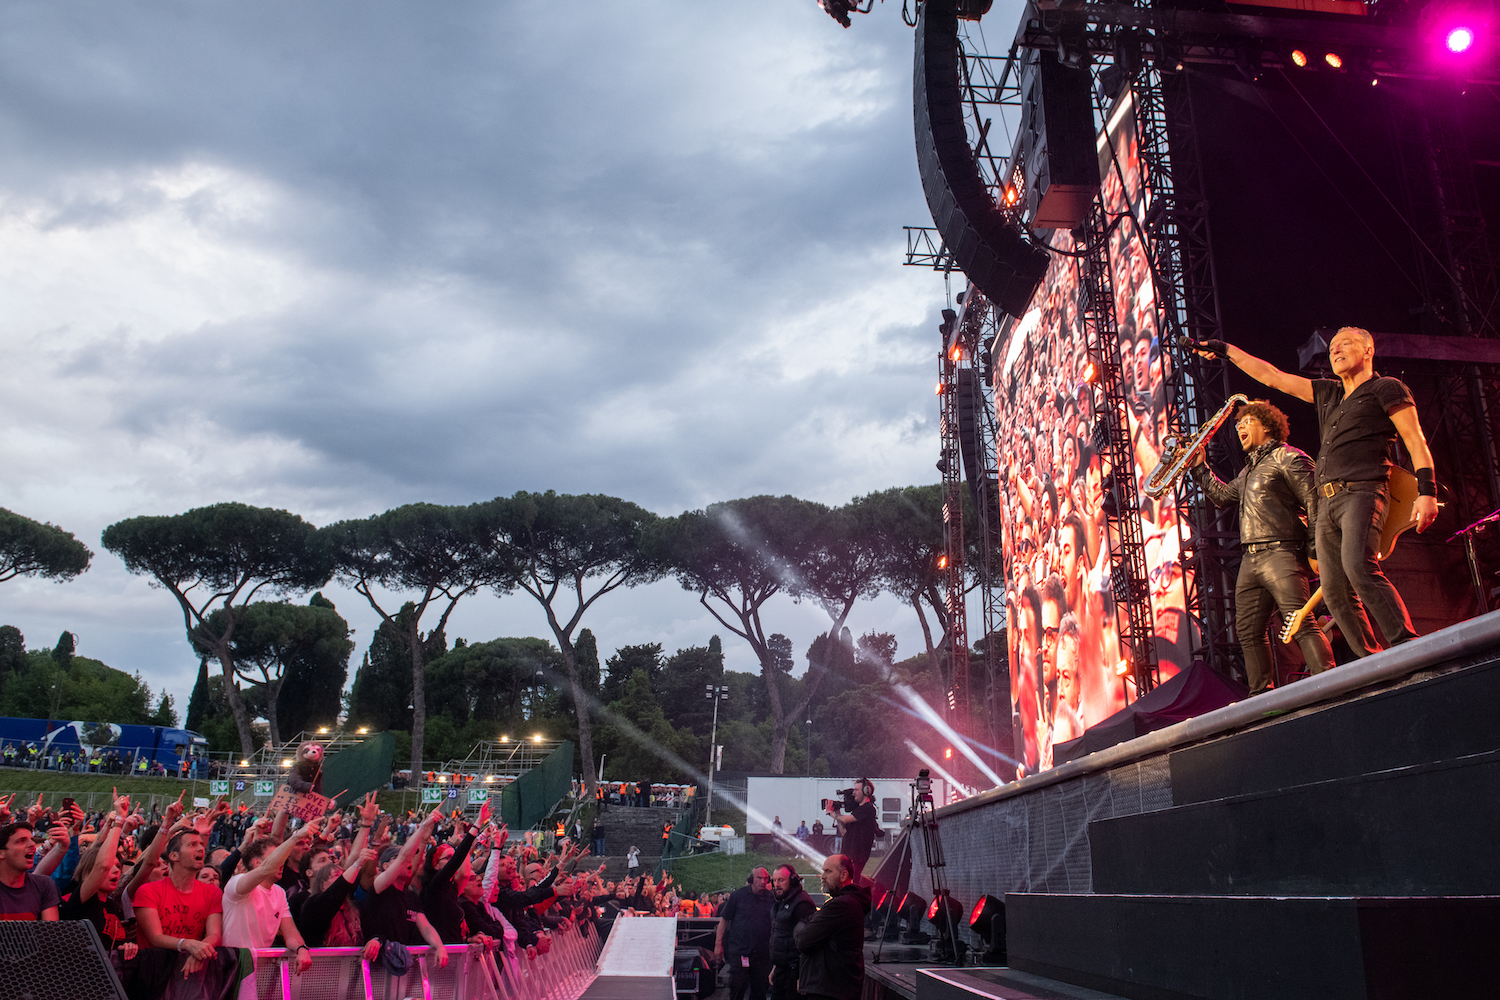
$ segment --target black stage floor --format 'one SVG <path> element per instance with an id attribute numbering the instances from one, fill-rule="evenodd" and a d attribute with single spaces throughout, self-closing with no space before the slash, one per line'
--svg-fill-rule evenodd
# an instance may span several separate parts
<path id="1" fill-rule="evenodd" d="M 887 945 L 881 953 L 881 962 L 875 962 L 876 943 L 866 945 L 866 982 L 864 1000 L 974 1000 L 1121 1000 L 1120 997 L 1002 967 L 944 966 L 923 960 L 927 949 Z"/>

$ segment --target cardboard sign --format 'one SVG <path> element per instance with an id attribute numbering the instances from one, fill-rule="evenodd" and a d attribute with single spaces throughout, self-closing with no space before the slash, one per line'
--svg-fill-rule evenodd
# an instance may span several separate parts
<path id="1" fill-rule="evenodd" d="M 295 793 L 289 785 L 284 785 L 277 789 L 267 808 L 283 810 L 290 815 L 308 821 L 322 817 L 333 804 L 333 799 L 313 792 Z"/>

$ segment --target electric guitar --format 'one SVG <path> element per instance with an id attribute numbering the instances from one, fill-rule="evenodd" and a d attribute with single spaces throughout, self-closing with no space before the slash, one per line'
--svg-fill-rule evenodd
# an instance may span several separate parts
<path id="1" fill-rule="evenodd" d="M 1417 524 L 1412 512 L 1418 495 L 1417 479 L 1413 474 L 1398 466 L 1392 466 L 1388 483 L 1388 509 L 1376 558 L 1382 561 L 1391 554 L 1400 535 Z M 1289 644 L 1308 616 L 1322 600 L 1323 588 L 1319 586 L 1300 610 L 1287 620 L 1280 634 L 1280 642 Z M 1317 564 L 1314 559 L 1312 566 L 1316 572 Z"/>

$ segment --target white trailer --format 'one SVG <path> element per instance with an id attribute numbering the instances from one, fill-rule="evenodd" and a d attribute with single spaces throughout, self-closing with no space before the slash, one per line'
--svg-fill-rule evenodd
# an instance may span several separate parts
<path id="1" fill-rule="evenodd" d="M 747 834 L 771 834 L 774 819 L 779 816 L 785 835 L 794 836 L 800 823 L 805 821 L 810 830 L 815 821 L 822 820 L 826 833 L 833 833 L 832 824 L 820 804 L 823 799 L 839 799 L 839 790 L 853 787 L 858 779 L 853 777 L 832 777 L 752 776 L 747 779 Z M 874 801 L 881 827 L 889 831 L 897 831 L 910 810 L 912 777 L 872 778 L 875 790 Z M 947 803 L 947 785 L 941 778 L 932 778 L 933 804 L 940 806 Z"/>

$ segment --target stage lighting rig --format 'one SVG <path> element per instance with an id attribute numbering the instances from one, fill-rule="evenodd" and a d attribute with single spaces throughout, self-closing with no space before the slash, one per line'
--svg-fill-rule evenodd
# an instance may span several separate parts
<path id="1" fill-rule="evenodd" d="M 972 931 L 985 942 L 986 949 L 978 959 L 985 965 L 1005 965 L 1008 960 L 1004 904 L 1002 900 L 986 893 L 976 904 L 969 918 L 969 925 Z"/>
<path id="2" fill-rule="evenodd" d="M 926 919 L 936 928 L 937 934 L 931 945 L 931 958 L 936 961 L 951 961 L 957 964 L 964 962 L 968 948 L 967 943 L 958 939 L 957 934 L 964 907 L 945 890 L 935 897 L 926 910 Z"/>
<path id="3" fill-rule="evenodd" d="M 899 941 L 904 944 L 926 944 L 930 939 L 930 935 L 920 929 L 928 906 L 927 900 L 913 892 L 908 891 L 897 908 L 897 914 L 904 925 Z"/>

